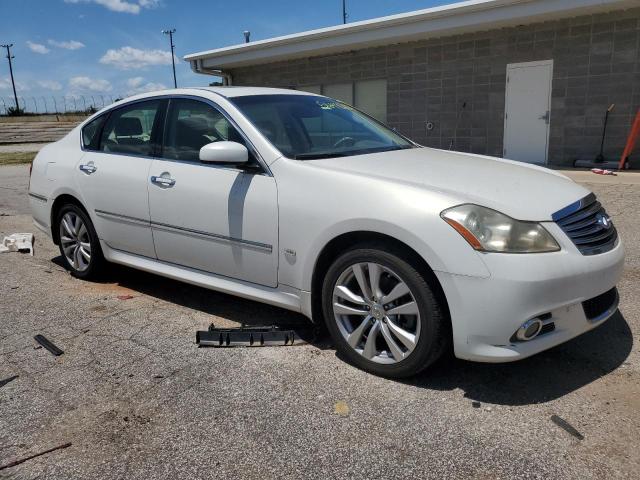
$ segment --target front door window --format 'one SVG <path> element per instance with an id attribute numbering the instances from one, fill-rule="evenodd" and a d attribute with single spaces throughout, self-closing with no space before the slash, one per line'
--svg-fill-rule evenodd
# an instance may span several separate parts
<path id="1" fill-rule="evenodd" d="M 205 103 L 188 99 L 177 99 L 171 101 L 170 109 L 166 127 L 164 145 L 162 157 L 175 160 L 198 161 L 200 149 L 207 144 L 220 141 L 231 141 L 245 144 L 244 140 L 231 123 L 220 111 Z"/>

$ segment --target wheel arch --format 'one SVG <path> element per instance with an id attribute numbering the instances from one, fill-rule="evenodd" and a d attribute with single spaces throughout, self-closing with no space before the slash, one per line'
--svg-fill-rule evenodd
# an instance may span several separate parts
<path id="1" fill-rule="evenodd" d="M 353 231 L 338 235 L 328 242 L 321 250 L 314 265 L 311 281 L 311 312 L 313 318 L 322 319 L 322 283 L 325 275 L 333 261 L 346 251 L 360 246 L 377 247 L 384 247 L 385 251 L 390 251 L 402 258 L 418 270 L 433 291 L 445 312 L 449 322 L 451 322 L 450 312 L 447 298 L 443 288 L 430 265 L 417 251 L 407 244 L 389 235 L 373 231 Z"/>
<path id="2" fill-rule="evenodd" d="M 54 201 L 51 208 L 51 219 L 50 217 L 51 233 L 52 239 L 55 245 L 59 245 L 59 233 L 56 227 L 55 222 L 58 213 L 63 206 L 67 204 L 72 204 L 77 206 L 85 212 L 89 216 L 88 212 L 87 210 L 79 199 L 73 195 L 68 193 L 64 193 L 57 196 Z"/>

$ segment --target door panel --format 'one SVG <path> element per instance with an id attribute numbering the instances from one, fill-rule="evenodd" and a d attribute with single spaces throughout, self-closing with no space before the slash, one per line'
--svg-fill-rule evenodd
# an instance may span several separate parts
<path id="1" fill-rule="evenodd" d="M 505 158 L 537 164 L 546 164 L 547 160 L 550 116 L 550 101 L 553 61 L 544 61 L 507 65 L 507 86 L 505 116 L 504 149 Z"/>
<path id="2" fill-rule="evenodd" d="M 275 182 L 272 177 L 244 173 L 235 169 L 183 162 L 154 160 L 151 170 L 151 176 L 169 178 L 175 181 L 172 186 L 149 183 L 149 200 L 154 242 L 158 259 L 172 263 L 268 286 L 277 286 L 277 195 Z"/>
<path id="3" fill-rule="evenodd" d="M 156 149 L 158 129 L 162 122 L 166 100 L 150 100 L 129 104 L 111 112 L 100 132 L 99 141 L 94 141 L 97 132 L 92 132 L 90 141 L 83 130 L 84 146 L 87 150 L 76 167 L 76 180 L 90 213 L 94 219 L 96 230 L 100 238 L 112 248 L 148 257 L 156 258 L 150 224 L 147 181 L 152 162 L 152 155 Z"/>
<path id="4" fill-rule="evenodd" d="M 171 99 L 168 110 L 161 159 L 154 160 L 151 168 L 148 187 L 151 224 L 157 258 L 164 261 L 268 286 L 277 286 L 277 239 L 278 229 L 276 184 L 273 177 L 245 172 L 229 166 L 203 163 L 199 161 L 199 149 L 210 142 L 233 141 L 249 145 L 226 115 L 209 104 L 191 99 Z"/>
<path id="5" fill-rule="evenodd" d="M 98 236 L 112 248 L 153 258 L 155 254 L 149 219 L 147 188 L 147 179 L 152 160 L 145 158 L 135 158 L 119 155 L 94 152 L 86 152 L 76 168 L 76 176 L 80 190 L 94 221 Z M 96 170 L 91 173 L 80 170 L 82 165 L 91 167 Z"/>

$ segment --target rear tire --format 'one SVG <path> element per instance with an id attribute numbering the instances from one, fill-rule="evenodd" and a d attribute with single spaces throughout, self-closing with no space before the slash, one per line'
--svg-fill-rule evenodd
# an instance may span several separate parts
<path id="1" fill-rule="evenodd" d="M 338 352 L 354 365 L 373 374 L 390 378 L 401 378 L 415 375 L 437 361 L 447 349 L 450 339 L 447 315 L 430 284 L 409 262 L 407 257 L 389 245 L 378 244 L 358 246 L 338 257 L 329 268 L 325 276 L 322 288 L 322 302 L 324 318 Z"/>
<path id="2" fill-rule="evenodd" d="M 56 217 L 56 226 L 58 234 L 58 242 L 61 255 L 65 266 L 74 277 L 87 280 L 98 278 L 104 271 L 105 262 L 98 237 L 94 227 L 89 217 L 84 210 L 74 204 L 65 204 L 59 211 Z"/>

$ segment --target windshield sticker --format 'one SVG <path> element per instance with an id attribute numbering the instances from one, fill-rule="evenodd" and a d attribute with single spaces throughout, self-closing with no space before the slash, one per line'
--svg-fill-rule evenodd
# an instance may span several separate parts
<path id="1" fill-rule="evenodd" d="M 318 107 L 319 105 L 321 109 L 326 110 L 330 110 L 339 109 L 343 107 L 339 104 L 340 103 L 335 102 L 317 101 Z"/>

